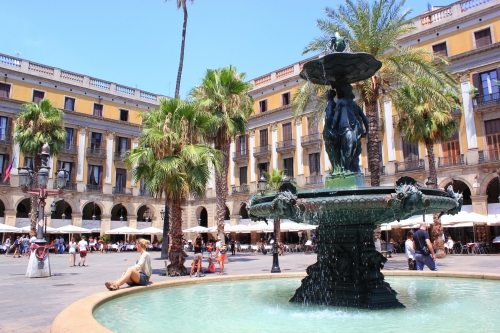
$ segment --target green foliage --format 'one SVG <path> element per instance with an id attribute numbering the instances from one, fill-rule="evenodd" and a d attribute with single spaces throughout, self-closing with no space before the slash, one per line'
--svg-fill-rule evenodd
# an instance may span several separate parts
<path id="1" fill-rule="evenodd" d="M 109 237 L 106 235 L 102 235 L 99 237 L 103 242 L 105 244 L 107 244 L 109 241 Z"/>
<path id="2" fill-rule="evenodd" d="M 141 114 L 143 119 L 143 131 L 139 147 L 129 150 L 125 155 L 124 160 L 129 167 L 137 165 L 133 171 L 133 176 L 136 182 L 144 178 L 144 185 L 146 190 L 153 195 L 160 197 L 165 194 L 167 202 L 178 205 L 183 204 L 190 193 L 196 193 L 202 196 L 210 177 L 210 166 L 214 166 L 217 171 L 220 167 L 220 152 L 206 145 L 203 138 L 211 122 L 209 114 L 198 109 L 194 103 L 186 102 L 179 99 L 162 99 L 158 108 Z"/>
<path id="3" fill-rule="evenodd" d="M 279 189 L 283 183 L 283 178 L 285 175 L 285 171 L 287 170 L 277 170 L 273 169 L 270 173 L 266 172 L 267 171 L 262 170 L 263 174 L 267 181 L 266 188 L 272 193 L 276 193 L 280 190 Z M 297 188 L 298 188 L 297 184 L 296 183 L 292 181 L 291 183 Z"/>
<path id="4" fill-rule="evenodd" d="M 474 97 L 479 93 L 479 89 L 476 87 L 472 85 L 469 91 L 469 95 L 473 97 Z"/>
<path id="5" fill-rule="evenodd" d="M 52 103 L 48 99 L 44 99 L 38 104 L 32 102 L 21 105 L 23 111 L 16 116 L 15 135 L 14 142 L 19 144 L 21 152 L 28 156 L 37 156 L 40 152 L 42 146 L 45 142 L 49 143 L 51 150 L 51 155 L 57 155 L 61 150 L 65 142 L 67 133 L 64 127 L 64 122 L 62 118 L 64 112 L 53 107 Z"/>

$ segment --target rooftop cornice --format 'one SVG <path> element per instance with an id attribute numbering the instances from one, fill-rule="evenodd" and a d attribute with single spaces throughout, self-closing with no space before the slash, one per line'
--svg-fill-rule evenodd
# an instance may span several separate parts
<path id="1" fill-rule="evenodd" d="M 471 57 L 487 52 L 491 50 L 499 49 L 500 47 L 500 42 L 499 42 L 492 44 L 476 49 L 475 49 L 455 55 L 448 58 L 452 64 L 455 61 L 470 57 Z"/>

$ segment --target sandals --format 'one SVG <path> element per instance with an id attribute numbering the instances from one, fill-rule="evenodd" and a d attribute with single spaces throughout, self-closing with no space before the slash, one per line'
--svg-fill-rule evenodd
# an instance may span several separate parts
<path id="1" fill-rule="evenodd" d="M 111 282 L 105 282 L 105 285 L 107 289 L 111 291 L 115 291 L 119 289 L 119 287 L 118 287 Z"/>

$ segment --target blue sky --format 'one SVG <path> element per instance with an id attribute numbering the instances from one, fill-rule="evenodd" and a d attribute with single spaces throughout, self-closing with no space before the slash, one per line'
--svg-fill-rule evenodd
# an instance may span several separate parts
<path id="1" fill-rule="evenodd" d="M 18 0 L 2 2 L 2 24 L 4 32 L 0 40 L 0 53 L 14 55 L 19 52 L 19 57 L 29 60 L 164 95 L 174 96 L 180 52 L 183 12 L 176 9 L 176 0 L 109 0 Z M 207 68 L 213 69 L 230 65 L 247 74 L 247 79 L 252 79 L 306 58 L 302 53 L 304 46 L 320 32 L 315 25 L 317 18 L 325 18 L 324 7 L 335 7 L 340 1 L 296 0 L 196 0 L 188 5 L 189 14 L 184 64 L 181 87 L 181 97 L 186 97 L 189 91 L 201 82 Z M 413 17 L 427 9 L 427 1 L 407 0 L 406 6 L 413 9 Z M 435 6 L 449 4 L 453 1 L 429 1 Z"/>

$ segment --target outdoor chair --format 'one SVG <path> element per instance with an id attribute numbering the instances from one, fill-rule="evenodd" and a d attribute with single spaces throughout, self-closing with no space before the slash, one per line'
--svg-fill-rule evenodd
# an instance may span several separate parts
<path id="1" fill-rule="evenodd" d="M 467 254 L 469 254 L 469 249 L 467 245 L 468 244 L 461 244 L 461 250 L 460 254 L 463 254 L 465 252 Z"/>

